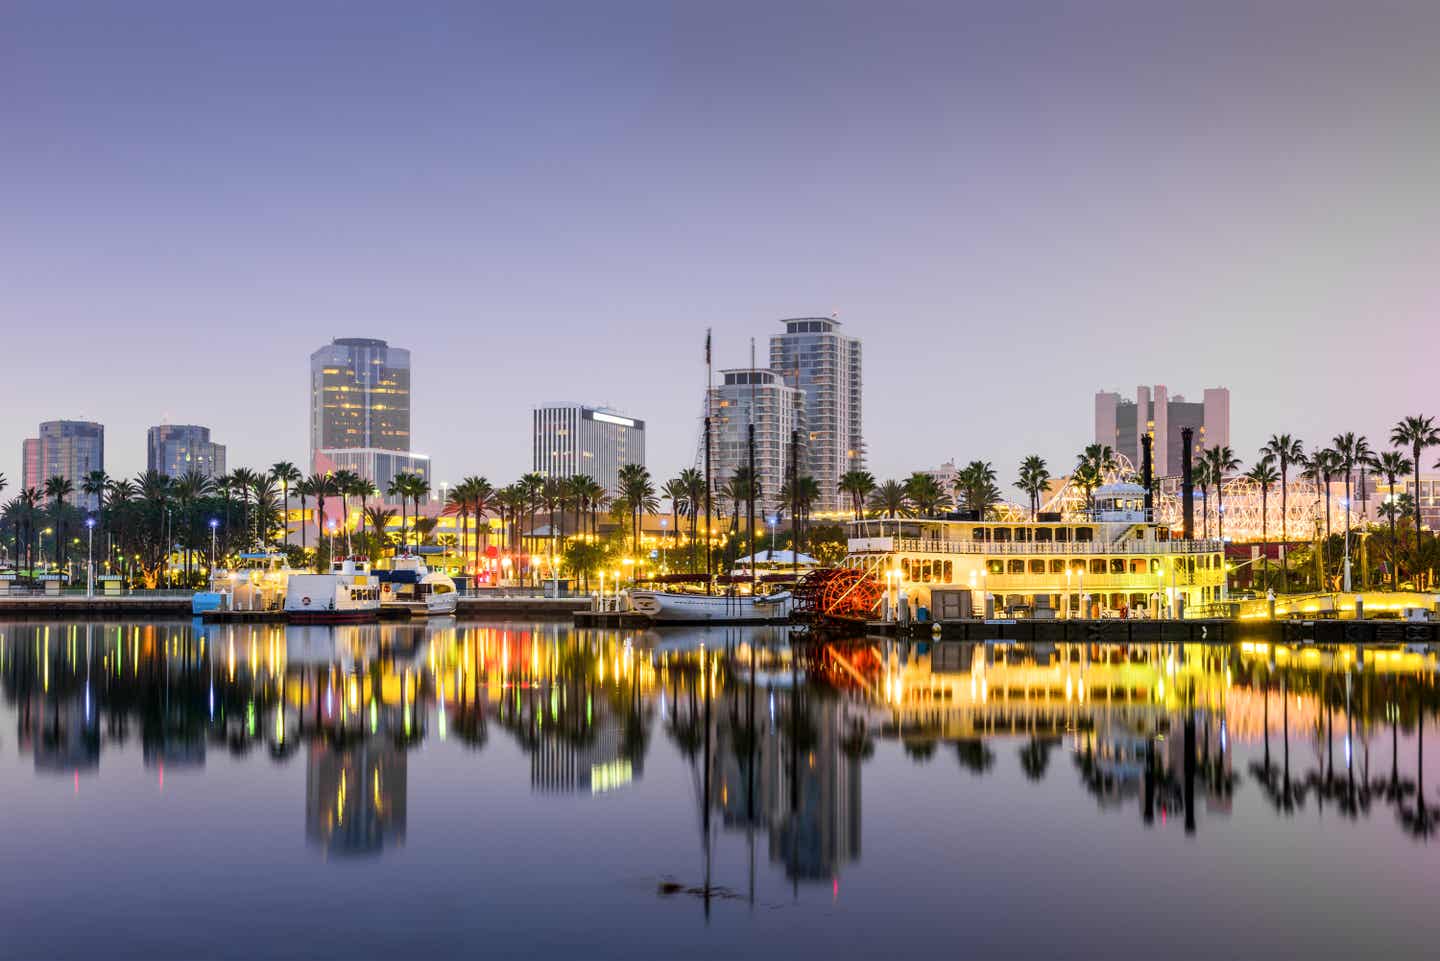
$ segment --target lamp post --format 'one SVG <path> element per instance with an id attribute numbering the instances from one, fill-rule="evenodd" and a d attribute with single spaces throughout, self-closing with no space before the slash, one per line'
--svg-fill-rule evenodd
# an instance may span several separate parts
<path id="1" fill-rule="evenodd" d="M 329 532 L 330 541 L 328 547 L 333 568 L 333 561 L 335 526 L 335 522 L 332 518 L 327 524 Z"/>
<path id="2" fill-rule="evenodd" d="M 1073 618 L 1073 613 L 1071 589 L 1072 569 L 1067 562 L 1065 570 L 1066 581 L 1065 604 L 1065 612 L 1067 620 Z"/>
<path id="3" fill-rule="evenodd" d="M 217 530 L 219 523 L 218 519 L 212 518 L 209 522 L 212 538 L 210 557 L 210 563 L 209 565 L 212 578 L 216 566 Z"/>
<path id="4" fill-rule="evenodd" d="M 1346 522 L 1345 535 L 1343 541 L 1343 560 L 1342 577 L 1343 581 L 1342 590 L 1348 593 L 1352 590 L 1351 575 L 1350 546 L 1350 506 L 1349 499 L 1342 497 L 1340 502 L 1345 513 Z"/>
<path id="5" fill-rule="evenodd" d="M 93 532 L 95 525 L 95 518 L 88 515 L 86 519 L 87 537 L 87 583 L 86 594 L 87 598 L 93 597 L 94 564 L 93 559 Z"/>

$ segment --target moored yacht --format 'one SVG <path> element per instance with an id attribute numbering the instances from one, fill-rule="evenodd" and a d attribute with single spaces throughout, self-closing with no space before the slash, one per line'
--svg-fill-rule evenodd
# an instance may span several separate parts
<path id="1" fill-rule="evenodd" d="M 381 591 L 381 606 L 385 608 L 400 608 L 429 616 L 443 616 L 455 613 L 458 605 L 458 593 L 453 579 L 443 572 L 430 570 L 421 558 L 415 555 L 405 554 L 395 558 L 390 568 L 377 572 Z"/>
<path id="2" fill-rule="evenodd" d="M 380 586 L 378 578 L 370 571 L 369 562 L 363 558 L 347 558 L 333 562 L 331 572 L 323 574 L 295 573 L 288 578 L 284 608 L 287 620 L 297 623 L 312 622 L 334 623 L 371 621 L 378 617 L 380 602 Z"/>
<path id="3" fill-rule="evenodd" d="M 787 590 L 766 594 L 719 593 L 715 594 L 691 593 L 675 591 L 634 589 L 628 593 L 632 609 L 658 623 L 696 623 L 709 621 L 762 622 L 785 621 L 791 613 L 791 593 Z"/>

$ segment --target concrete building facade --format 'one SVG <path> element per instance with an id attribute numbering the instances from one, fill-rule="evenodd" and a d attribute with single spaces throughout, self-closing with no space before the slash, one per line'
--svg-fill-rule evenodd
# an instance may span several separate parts
<path id="1" fill-rule="evenodd" d="M 1114 392 L 1099 392 L 1095 395 L 1094 442 L 1109 446 L 1129 459 L 1138 471 L 1141 464 L 1141 438 L 1148 433 L 1155 441 L 1153 451 L 1155 477 L 1179 475 L 1182 470 L 1182 428 L 1189 427 L 1195 431 L 1195 451 L 1230 445 L 1230 396 L 1227 388 L 1206 388 L 1201 402 L 1191 402 L 1181 395 L 1170 395 L 1165 385 L 1145 386 L 1138 386 L 1133 400 Z"/>
<path id="2" fill-rule="evenodd" d="M 532 470 L 546 477 L 564 478 L 584 474 L 604 487 L 612 497 L 619 492 L 619 468 L 630 464 L 645 465 L 645 422 L 609 408 L 575 403 L 558 403 L 535 407 L 532 412 Z"/>

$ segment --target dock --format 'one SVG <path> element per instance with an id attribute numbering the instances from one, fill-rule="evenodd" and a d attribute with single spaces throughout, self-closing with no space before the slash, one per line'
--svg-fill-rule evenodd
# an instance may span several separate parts
<path id="1" fill-rule="evenodd" d="M 87 597 L 82 594 L 43 595 L 0 595 L 0 618 L 121 619 L 135 617 L 158 616 L 187 619 L 192 617 L 192 594 L 188 592 L 138 593 L 128 595 Z M 470 595 L 459 598 L 455 617 L 463 619 L 529 620 L 566 620 L 577 612 L 588 611 L 592 602 L 589 596 L 555 598 L 523 595 L 507 596 Z M 284 620 L 283 612 L 278 610 L 260 611 L 233 610 L 207 612 L 202 618 L 208 622 L 248 623 Z M 402 616 L 405 612 L 384 612 L 381 618 Z"/>

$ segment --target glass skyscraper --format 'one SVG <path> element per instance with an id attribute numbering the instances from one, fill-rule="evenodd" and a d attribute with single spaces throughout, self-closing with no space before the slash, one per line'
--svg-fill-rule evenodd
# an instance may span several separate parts
<path id="1" fill-rule="evenodd" d="M 721 383 L 710 389 L 709 408 L 712 420 L 711 453 L 712 478 L 716 491 L 722 491 L 735 472 L 749 463 L 749 425 L 753 416 L 755 427 L 755 470 L 759 483 L 757 509 L 766 514 L 782 506 L 788 512 L 788 505 L 780 504 L 780 494 L 790 475 L 792 431 L 800 430 L 800 460 L 805 463 L 805 397 L 802 391 L 786 384 L 784 377 L 772 370 L 743 368 L 720 371 Z"/>
<path id="2" fill-rule="evenodd" d="M 77 491 L 71 503 L 86 509 L 93 509 L 98 506 L 96 497 L 83 494 L 81 488 L 87 473 L 104 470 L 104 426 L 94 422 L 60 420 L 41 423 L 37 437 L 24 440 L 22 447 L 23 487 L 43 490 L 46 480 L 59 475 L 70 481 Z"/>
<path id="3" fill-rule="evenodd" d="M 430 467 L 427 456 L 411 453 L 411 359 L 409 350 L 389 346 L 385 340 L 361 338 L 339 338 L 311 354 L 311 470 L 320 473 L 342 469 L 354 470 L 383 491 L 398 472 L 418 473 L 429 479 Z"/>
<path id="4" fill-rule="evenodd" d="M 147 433 L 147 469 L 172 477 L 178 477 L 192 470 L 206 477 L 214 478 L 226 473 L 226 447 L 212 442 L 209 428 L 196 425 L 166 425 L 152 426 Z"/>
<path id="5" fill-rule="evenodd" d="M 816 511 L 836 511 L 843 506 L 838 490 L 839 480 L 846 472 L 865 468 L 865 452 L 862 424 L 861 340 L 839 333 L 840 321 L 831 316 L 782 319 L 786 333 L 773 336 L 770 343 L 770 369 L 783 375 L 787 384 L 803 392 L 806 439 L 806 472 L 817 480 L 821 495 Z"/>

